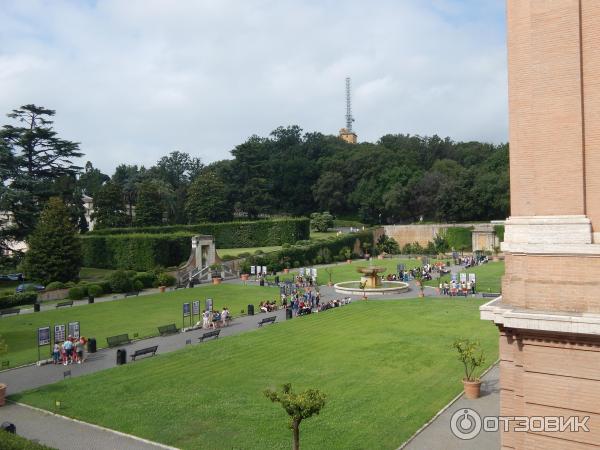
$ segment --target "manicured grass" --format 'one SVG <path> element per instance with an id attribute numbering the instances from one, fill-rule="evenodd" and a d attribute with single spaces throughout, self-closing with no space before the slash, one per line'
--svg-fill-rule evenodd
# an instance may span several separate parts
<path id="1" fill-rule="evenodd" d="M 116 270 L 107 269 L 83 267 L 80 271 L 80 280 L 89 282 L 100 281 L 108 278 Z"/>
<path id="2" fill-rule="evenodd" d="M 242 253 L 249 253 L 253 256 L 257 250 L 261 250 L 262 252 L 267 253 L 279 250 L 281 250 L 282 246 L 267 246 L 265 247 L 241 248 L 217 249 L 217 253 L 221 258 L 227 255 L 236 257 Z"/>
<path id="3" fill-rule="evenodd" d="M 497 262 L 490 262 L 481 266 L 476 267 L 463 270 L 464 273 L 472 273 L 476 274 L 476 283 L 478 292 L 490 292 L 497 293 L 501 292 L 501 279 L 504 274 L 505 266 L 504 261 L 499 261 Z M 438 280 L 433 280 L 425 284 L 432 286 L 438 286 L 440 281 Z M 450 276 L 448 275 L 442 279 L 450 281 Z M 461 279 L 458 276 L 457 279 Z"/>
<path id="4" fill-rule="evenodd" d="M 287 416 L 280 406 L 273 404 L 262 395 L 263 389 L 291 382 L 295 389 L 318 388 L 327 394 L 327 403 L 320 415 L 301 423 L 301 448 L 306 449 L 395 449 L 461 391 L 462 368 L 451 345 L 456 336 L 479 339 L 486 353 L 488 366 L 497 359 L 497 332 L 493 324 L 479 320 L 478 307 L 483 301 L 469 300 L 453 301 L 428 299 L 360 302 L 325 312 L 276 324 L 262 329 L 201 344 L 178 351 L 16 395 L 11 398 L 52 411 L 55 400 L 62 400 L 61 413 L 66 415 L 181 448 L 288 449 L 291 439 Z"/>
<path id="5" fill-rule="evenodd" d="M 175 323 L 178 327 L 182 327 L 182 303 L 200 299 L 203 311 L 205 298 L 213 298 L 215 308 L 229 307 L 233 316 L 240 315 L 242 309 L 246 309 L 248 304 L 258 305 L 260 301 L 268 299 L 273 300 L 278 298 L 279 290 L 275 288 L 252 286 L 221 284 L 137 297 L 131 297 L 113 301 L 16 316 L 0 318 L 0 334 L 8 345 L 8 353 L 2 356 L 2 360 L 9 360 L 12 367 L 37 360 L 36 334 L 38 327 L 80 321 L 81 334 L 88 337 L 95 337 L 100 347 L 106 347 L 106 337 L 128 332 L 131 338 L 135 332 L 141 337 L 158 335 L 157 327 L 166 324 Z M 44 351 L 49 352 L 47 346 Z"/>

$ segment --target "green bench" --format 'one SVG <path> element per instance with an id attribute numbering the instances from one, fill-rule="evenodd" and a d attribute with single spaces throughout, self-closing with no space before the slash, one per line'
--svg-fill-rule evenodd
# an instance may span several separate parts
<path id="1" fill-rule="evenodd" d="M 167 325 L 161 326 L 158 327 L 158 331 L 161 336 L 178 333 L 179 331 L 175 324 L 171 324 Z"/>
<path id="2" fill-rule="evenodd" d="M 122 334 L 120 335 L 112 336 L 106 338 L 107 342 L 107 343 L 110 348 L 126 344 L 129 344 L 131 341 L 128 335 L 129 334 Z"/>

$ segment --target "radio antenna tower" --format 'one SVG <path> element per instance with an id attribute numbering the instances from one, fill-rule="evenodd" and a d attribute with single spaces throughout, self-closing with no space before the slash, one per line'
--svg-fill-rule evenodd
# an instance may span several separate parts
<path id="1" fill-rule="evenodd" d="M 350 77 L 345 78 L 346 86 L 346 127 L 348 132 L 352 134 L 352 124 L 355 120 L 352 115 L 351 104 L 351 81 Z"/>

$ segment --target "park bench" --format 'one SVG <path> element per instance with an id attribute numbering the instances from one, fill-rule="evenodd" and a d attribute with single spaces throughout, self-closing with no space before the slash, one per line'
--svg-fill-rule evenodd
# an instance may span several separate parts
<path id="1" fill-rule="evenodd" d="M 132 354 L 130 356 L 133 362 L 134 360 L 135 362 L 136 357 L 151 353 L 154 357 L 156 353 L 158 348 L 158 345 L 155 346 L 153 346 L 137 350 Z"/>
<path id="2" fill-rule="evenodd" d="M 496 298 L 501 296 L 501 293 L 482 293 L 482 297 L 485 298 Z"/>
<path id="3" fill-rule="evenodd" d="M 13 309 L 8 309 L 1 311 L 0 312 L 0 316 L 16 314 L 19 314 L 20 312 L 20 308 L 11 308 Z"/>
<path id="4" fill-rule="evenodd" d="M 271 324 L 275 323 L 276 317 L 277 316 L 273 316 L 265 318 L 264 318 L 259 322 L 258 323 L 258 327 L 262 327 L 265 324 L 271 323 Z"/>
<path id="5" fill-rule="evenodd" d="M 167 325 L 161 326 L 158 327 L 158 331 L 161 336 L 171 334 L 178 333 L 179 329 L 177 328 L 175 324 L 171 324 Z"/>
<path id="6" fill-rule="evenodd" d="M 127 297 L 137 296 L 139 295 L 139 291 L 130 291 L 132 292 L 128 292 L 124 294 L 125 299 Z"/>
<path id="7" fill-rule="evenodd" d="M 128 335 L 129 334 L 122 334 L 120 335 L 112 336 L 106 338 L 108 346 L 112 348 L 113 347 L 125 344 L 129 344 L 131 341 Z"/>
<path id="8" fill-rule="evenodd" d="M 203 334 L 199 339 L 202 343 L 205 339 L 213 338 L 217 339 L 220 333 L 220 330 L 216 330 L 204 333 Z"/>
<path id="9" fill-rule="evenodd" d="M 56 308 L 64 307 L 69 306 L 73 306 L 73 300 L 69 300 L 69 301 L 58 302 L 56 305 Z"/>

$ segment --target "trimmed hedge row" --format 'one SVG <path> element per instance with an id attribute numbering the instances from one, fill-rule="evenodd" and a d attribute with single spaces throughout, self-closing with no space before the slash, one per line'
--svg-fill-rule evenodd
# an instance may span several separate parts
<path id="1" fill-rule="evenodd" d="M 354 248 L 360 248 L 364 242 L 369 242 L 372 247 L 374 243 L 372 231 L 367 230 L 360 232 L 342 236 L 334 239 L 322 240 L 312 242 L 308 241 L 297 245 L 285 246 L 282 250 L 261 255 L 256 255 L 251 257 L 246 260 L 253 264 L 268 266 L 268 270 L 274 270 L 279 271 L 286 267 L 290 268 L 295 267 L 308 266 L 316 264 L 329 263 L 335 261 L 342 261 L 348 258 L 347 252 L 355 254 Z"/>
<path id="2" fill-rule="evenodd" d="M 444 236 L 450 248 L 458 251 L 465 250 L 470 250 L 472 247 L 472 228 L 458 227 L 450 227 L 446 229 Z"/>
<path id="3" fill-rule="evenodd" d="M 153 269 L 158 266 L 168 267 L 177 266 L 188 259 L 191 251 L 191 234 L 182 233 L 166 234 L 131 234 L 97 235 L 88 233 L 81 236 L 83 259 L 83 267 L 91 267 L 113 269 L 127 269 L 139 271 L 145 271 Z"/>
<path id="4" fill-rule="evenodd" d="M 28 305 L 36 303 L 37 299 L 37 292 L 25 292 L 21 293 L 16 293 L 12 294 L 4 295 L 0 297 L 0 309 L 14 308 L 19 306 Z"/>
<path id="5" fill-rule="evenodd" d="M 310 239 L 310 220 L 306 218 L 283 219 L 214 223 L 205 223 L 190 225 L 181 225 L 123 228 L 100 229 L 88 233 L 89 236 L 122 235 L 133 234 L 156 234 L 160 235 L 182 233 L 189 235 L 202 234 L 214 236 L 217 248 L 238 248 L 282 245 L 287 243 L 292 244 L 299 240 Z M 101 267 L 96 265 L 92 267 Z"/>
<path id="6" fill-rule="evenodd" d="M 30 441 L 20 436 L 15 434 L 9 433 L 3 430 L 0 430 L 0 445 L 3 450 L 52 450 L 55 448 L 42 445 L 35 442 Z"/>

